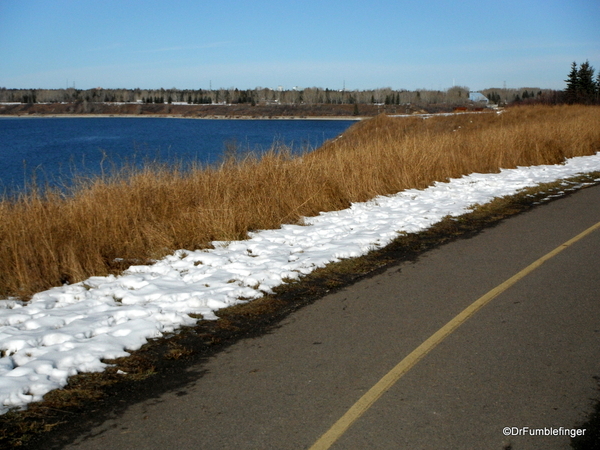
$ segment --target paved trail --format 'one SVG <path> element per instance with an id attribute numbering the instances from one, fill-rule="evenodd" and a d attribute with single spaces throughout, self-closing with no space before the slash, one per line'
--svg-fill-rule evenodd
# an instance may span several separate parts
<path id="1" fill-rule="evenodd" d="M 472 303 L 544 255 L 600 221 L 600 187 L 592 187 L 510 219 L 473 237 L 444 245 L 421 256 L 416 262 L 405 263 L 330 295 L 288 317 L 278 330 L 259 338 L 241 341 L 194 370 L 207 373 L 185 388 L 129 407 L 123 416 L 111 419 L 64 448 L 81 450 L 160 449 L 309 449 L 372 387 L 411 352 Z M 584 419 L 598 393 L 594 376 L 600 375 L 600 230 L 596 230 L 568 247 L 490 301 L 412 367 L 368 409 L 362 409 L 349 428 L 318 448 L 347 449 L 504 449 L 569 449 L 569 436 L 504 436 L 503 427 L 571 428 Z"/>

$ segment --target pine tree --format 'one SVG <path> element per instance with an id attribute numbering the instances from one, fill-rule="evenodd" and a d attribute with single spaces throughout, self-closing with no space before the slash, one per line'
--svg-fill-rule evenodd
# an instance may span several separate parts
<path id="1" fill-rule="evenodd" d="M 568 103 L 573 103 L 577 101 L 579 90 L 579 74 L 576 62 L 573 62 L 571 66 L 571 70 L 566 81 L 567 87 L 565 91 L 566 99 Z"/>
<path id="2" fill-rule="evenodd" d="M 589 61 L 586 60 L 586 62 L 580 65 L 578 72 L 579 87 L 580 91 L 579 93 L 582 101 L 585 103 L 589 103 L 595 100 L 596 89 L 596 85 L 594 81 L 594 68 L 590 66 Z"/>
<path id="3" fill-rule="evenodd" d="M 600 77 L 595 82 L 594 77 L 594 69 L 586 59 L 586 62 L 581 64 L 578 69 L 575 62 L 572 62 L 571 71 L 567 80 L 567 87 L 565 91 L 565 96 L 567 103 L 584 103 L 588 104 L 596 102 L 598 99 L 598 95 L 600 92 L 600 87 L 599 83 Z"/>

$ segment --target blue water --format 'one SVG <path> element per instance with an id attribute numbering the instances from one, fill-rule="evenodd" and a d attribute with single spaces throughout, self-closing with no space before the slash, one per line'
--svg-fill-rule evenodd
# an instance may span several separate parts
<path id="1" fill-rule="evenodd" d="M 139 165 L 148 160 L 159 160 L 163 162 L 197 162 L 207 166 L 220 161 L 226 148 L 237 147 L 243 152 L 249 151 L 262 152 L 271 148 L 275 142 L 289 146 L 294 153 L 309 151 L 318 147 L 325 141 L 341 134 L 354 122 L 349 120 L 203 120 L 160 118 L 0 118 L 0 189 L 8 193 L 22 190 L 34 177 L 40 185 L 67 185 L 74 175 L 97 175 L 114 165 L 118 167 L 124 163 Z"/>

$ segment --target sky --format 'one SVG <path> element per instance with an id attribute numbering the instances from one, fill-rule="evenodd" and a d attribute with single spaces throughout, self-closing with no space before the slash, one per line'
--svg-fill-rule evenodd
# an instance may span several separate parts
<path id="1" fill-rule="evenodd" d="M 593 67 L 600 68 L 600 0 L 345 0 L 251 0 L 163 0 L 0 0 L 0 87 L 13 88 L 157 88 L 200 89 L 236 87 L 240 89 L 311 87 L 338 89 L 374 89 L 379 88 L 444 90 L 456 85 L 472 89 L 535 87 L 563 90 L 572 62 L 582 63 L 588 60 Z"/>

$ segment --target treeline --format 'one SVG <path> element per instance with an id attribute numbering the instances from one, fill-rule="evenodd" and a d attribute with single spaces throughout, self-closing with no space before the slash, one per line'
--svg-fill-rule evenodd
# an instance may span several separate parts
<path id="1" fill-rule="evenodd" d="M 153 89 L 108 89 L 98 88 L 83 90 L 73 88 L 61 89 L 14 89 L 0 88 L 0 103 L 75 103 L 79 102 L 94 103 L 215 104 L 248 104 L 252 105 L 289 104 L 361 104 L 392 105 L 431 105 L 435 104 L 462 105 L 470 102 L 470 92 L 468 87 L 456 86 L 445 90 L 395 90 L 389 87 L 369 90 L 323 89 L 318 87 L 285 89 L 280 87 L 276 89 L 258 87 L 254 89 L 241 90 L 233 87 L 207 90 Z M 565 90 L 554 90 L 535 88 L 491 88 L 480 91 L 492 104 L 504 105 L 523 102 L 553 104 L 569 103 L 596 104 L 600 103 L 600 73 L 594 79 L 594 69 L 587 60 L 578 66 L 576 62 L 572 63 L 571 70 L 566 80 L 567 86 Z"/>
<path id="2" fill-rule="evenodd" d="M 0 102 L 33 103 L 82 102 L 163 103 L 208 104 L 383 104 L 436 103 L 444 102 L 455 103 L 463 103 L 468 101 L 470 91 L 465 87 L 456 87 L 443 91 L 417 90 L 419 91 L 397 90 L 386 88 L 370 90 L 344 90 L 324 89 L 315 87 L 300 89 L 275 89 L 259 87 L 254 89 L 242 90 L 233 87 L 210 90 L 202 90 L 156 89 L 152 90 L 140 89 L 107 89 L 99 88 L 84 90 L 70 89 L 12 89 L 0 88 Z"/>
<path id="3" fill-rule="evenodd" d="M 576 62 L 571 63 L 571 69 L 566 80 L 566 89 L 559 91 L 552 91 L 540 92 L 536 95 L 531 95 L 534 93 L 525 91 L 519 96 L 514 98 L 513 103 L 530 104 L 573 104 L 596 105 L 600 104 L 600 73 L 594 78 L 595 69 L 590 64 L 588 60 L 578 66 Z M 488 98 L 493 101 L 493 94 L 488 94 Z"/>
<path id="4" fill-rule="evenodd" d="M 242 90 L 235 88 L 207 90 L 153 89 L 108 89 L 98 88 L 83 90 L 73 88 L 63 89 L 14 89 L 0 88 L 0 103 L 72 103 L 83 102 L 90 103 L 197 104 L 248 104 L 252 105 L 289 104 L 335 104 L 424 105 L 440 104 L 459 105 L 469 103 L 470 88 L 462 86 L 456 86 L 445 90 L 395 90 L 391 88 L 382 88 L 370 90 L 344 90 L 324 89 L 315 87 L 300 89 L 275 89 L 258 87 L 254 89 Z M 508 103 L 518 100 L 541 96 L 549 93 L 538 88 L 518 89 L 489 89 L 481 92 L 493 103 Z"/>
<path id="5" fill-rule="evenodd" d="M 556 91 L 548 90 L 542 90 L 538 88 L 505 89 L 496 88 L 492 88 L 481 91 L 481 93 L 493 104 L 507 104 L 530 100 L 535 100 L 539 101 L 544 98 L 552 95 Z"/>
<path id="6" fill-rule="evenodd" d="M 576 62 L 572 63 L 570 72 L 566 80 L 567 86 L 564 92 L 565 102 L 572 104 L 576 103 L 583 104 L 600 104 L 600 71 L 594 80 L 594 76 L 595 69 L 590 64 L 588 60 L 578 66 Z"/>

